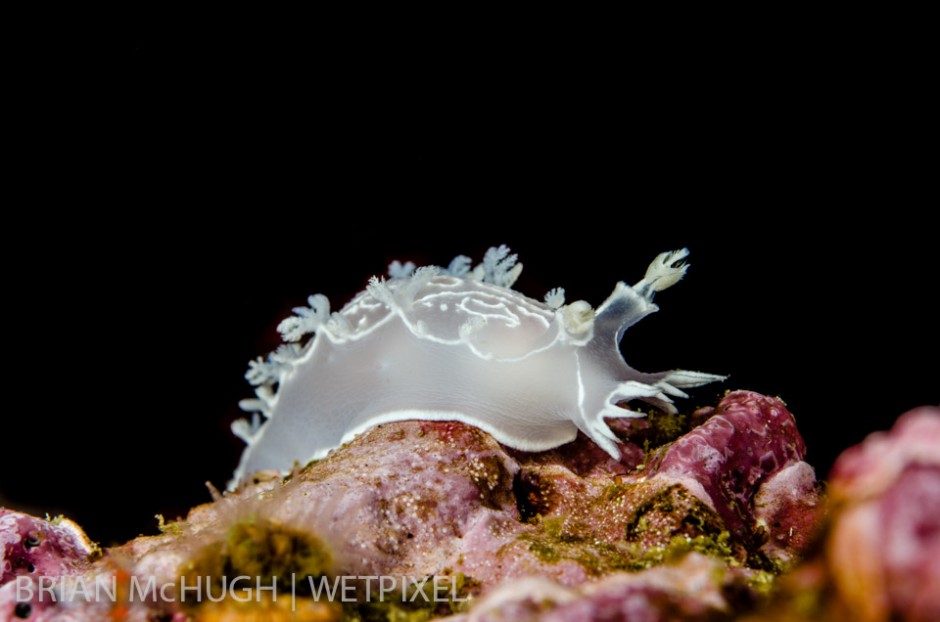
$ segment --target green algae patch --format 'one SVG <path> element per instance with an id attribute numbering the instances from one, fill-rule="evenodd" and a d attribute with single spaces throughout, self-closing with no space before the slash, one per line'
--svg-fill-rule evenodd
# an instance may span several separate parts
<path id="1" fill-rule="evenodd" d="M 575 561 L 596 577 L 612 571 L 632 569 L 635 554 L 626 543 L 608 542 L 593 537 L 593 533 L 584 529 L 583 525 L 565 516 L 537 517 L 534 529 L 519 536 L 519 540 L 527 544 L 528 550 L 542 561 L 548 563 L 557 563 L 563 560 Z"/>
<path id="2" fill-rule="evenodd" d="M 578 513 L 570 515 L 538 516 L 529 522 L 533 528 L 518 536 L 530 552 L 543 562 L 555 564 L 565 560 L 575 561 L 595 577 L 617 570 L 637 571 L 661 564 L 674 562 L 691 552 L 697 552 L 720 560 L 729 565 L 740 566 L 747 557 L 713 511 L 679 485 L 652 491 L 647 484 L 611 483 L 592 503 L 588 514 Z"/>
<path id="3" fill-rule="evenodd" d="M 688 416 L 683 414 L 669 414 L 651 409 L 647 414 L 646 420 L 649 426 L 644 435 L 644 442 L 648 442 L 649 448 L 657 448 L 673 441 L 690 431 L 691 427 Z"/>
<path id="4" fill-rule="evenodd" d="M 478 586 L 477 582 L 459 572 L 452 575 L 441 575 L 427 578 L 422 582 L 410 583 L 402 589 L 397 589 L 381 597 L 353 603 L 343 603 L 343 622 L 423 622 L 440 617 L 468 611 L 471 600 L 471 590 Z"/>
<path id="5" fill-rule="evenodd" d="M 308 584 L 307 577 L 319 577 L 329 574 L 332 564 L 332 555 L 324 543 L 313 534 L 288 528 L 268 521 L 245 521 L 234 524 L 230 527 L 223 540 L 208 545 L 183 570 L 182 576 L 191 584 L 195 584 L 200 580 L 223 590 L 225 579 L 233 580 L 237 577 L 249 577 L 263 585 L 270 585 L 276 581 L 280 584 L 294 576 L 300 594 Z"/>
<path id="6" fill-rule="evenodd" d="M 730 534 L 726 530 L 714 536 L 702 535 L 696 537 L 682 536 L 675 536 L 666 545 L 649 548 L 645 548 L 635 543 L 631 546 L 636 556 L 631 570 L 640 570 L 666 563 L 675 563 L 690 552 L 697 552 L 710 557 L 721 559 L 727 564 L 733 566 L 739 565 L 733 556 L 733 550 L 730 544 Z"/>
<path id="7" fill-rule="evenodd" d="M 184 567 L 181 576 L 188 585 L 197 585 L 201 579 L 207 594 L 224 594 L 227 580 L 230 586 L 237 577 L 249 577 L 251 586 L 277 584 L 282 597 L 314 605 L 321 602 L 323 618 L 345 622 L 424 622 L 441 616 L 462 612 L 468 608 L 472 592 L 478 583 L 459 572 L 448 576 L 429 577 L 423 581 L 410 582 L 384 594 L 375 585 L 368 592 L 361 582 L 350 583 L 353 598 L 343 591 L 347 578 L 334 575 L 332 555 L 324 543 L 314 535 L 267 521 L 250 520 L 233 524 L 222 539 L 203 548 L 192 562 Z M 218 607 L 241 607 L 253 613 L 267 613 L 272 603 L 261 601 L 244 604 L 231 602 L 228 598 Z M 200 611 L 217 605 L 209 602 L 192 602 Z"/>
<path id="8" fill-rule="evenodd" d="M 724 531 L 721 519 L 714 511 L 679 484 L 675 484 L 654 492 L 637 505 L 630 520 L 625 525 L 625 535 L 626 539 L 651 545 L 655 542 L 662 543 L 669 541 L 675 536 L 682 535 L 694 538 L 701 535 L 709 535 L 714 536 Z"/>

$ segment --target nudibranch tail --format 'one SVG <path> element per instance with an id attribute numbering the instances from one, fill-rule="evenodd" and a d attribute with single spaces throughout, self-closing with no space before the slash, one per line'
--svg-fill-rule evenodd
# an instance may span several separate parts
<path id="1" fill-rule="evenodd" d="M 253 418 L 232 423 L 233 432 L 248 443 L 231 485 L 261 469 L 288 470 L 294 463 L 319 458 L 375 424 L 408 419 L 455 420 L 478 426 L 503 443 L 522 450 L 540 451 L 572 441 L 579 429 L 617 460 L 619 440 L 603 419 L 644 416 L 624 405 L 638 399 L 673 413 L 672 397 L 685 397 L 684 389 L 723 379 L 717 375 L 679 370 L 649 374 L 633 370 L 620 355 L 619 344 L 625 329 L 656 309 L 652 295 L 675 284 L 685 275 L 687 249 L 659 254 L 636 286 L 618 283 L 606 301 L 595 310 L 585 300 L 565 304 L 564 289 L 554 288 L 541 303 L 511 289 L 523 267 L 505 245 L 488 249 L 481 264 L 473 267 L 470 259 L 459 255 L 445 268 L 394 262 L 389 266 L 389 280 L 373 277 L 366 288 L 339 311 L 331 313 L 328 298 L 317 293 L 277 326 L 286 343 L 267 357 L 251 361 L 246 377 L 255 388 L 255 397 L 239 403 Z"/>

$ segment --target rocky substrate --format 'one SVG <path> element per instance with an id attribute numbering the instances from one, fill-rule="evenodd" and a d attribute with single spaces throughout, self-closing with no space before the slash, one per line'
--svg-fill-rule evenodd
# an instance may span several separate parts
<path id="1" fill-rule="evenodd" d="M 780 400 L 742 390 L 727 394 L 716 407 L 700 409 L 687 416 L 611 420 L 611 426 L 624 441 L 618 462 L 585 437 L 552 451 L 529 453 L 508 449 L 480 430 L 460 423 L 410 421 L 379 426 L 287 477 L 260 474 L 250 483 L 162 527 L 162 533 L 100 552 L 69 520 L 46 520 L 0 509 L 0 620 L 349 620 L 552 621 L 777 619 L 784 620 L 940 620 L 940 410 L 925 408 L 902 417 L 891 433 L 876 435 L 842 455 L 832 474 L 830 501 L 825 504 L 792 415 Z M 240 587 L 276 586 L 276 590 L 239 591 Z"/>

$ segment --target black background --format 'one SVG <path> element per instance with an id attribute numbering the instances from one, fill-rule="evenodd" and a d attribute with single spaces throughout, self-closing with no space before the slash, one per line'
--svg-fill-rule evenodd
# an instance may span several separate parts
<path id="1" fill-rule="evenodd" d="M 646 49 L 611 38 L 460 38 L 457 43 L 330 48 L 267 35 L 128 33 L 124 36 L 29 51 L 10 99 L 20 112 L 9 120 L 10 185 L 3 236 L 6 383 L 0 442 L 0 497 L 8 505 L 37 513 L 66 513 L 104 545 L 156 530 L 155 513 L 174 517 L 209 498 L 204 481 L 224 487 L 242 447 L 227 429 L 250 390 L 243 377 L 248 360 L 277 346 L 276 323 L 314 292 L 326 293 L 336 309 L 393 259 L 443 264 L 459 253 L 478 259 L 489 245 L 508 243 L 526 266 L 516 288 L 538 299 L 549 287 L 564 286 L 570 300 L 603 301 L 618 279 L 635 282 L 658 251 L 689 246 L 691 267 L 686 280 L 656 298 L 663 310 L 627 332 L 621 349 L 632 366 L 649 371 L 680 367 L 731 375 L 726 385 L 696 389 L 687 407 L 714 402 L 726 388 L 747 388 L 783 397 L 794 413 L 821 477 L 838 453 L 915 405 L 940 401 L 937 314 L 936 194 L 922 149 L 930 143 L 921 83 L 880 52 L 824 50 L 801 57 L 785 37 L 763 47 L 755 39 L 736 46 L 711 40 L 676 52 L 667 42 Z"/>

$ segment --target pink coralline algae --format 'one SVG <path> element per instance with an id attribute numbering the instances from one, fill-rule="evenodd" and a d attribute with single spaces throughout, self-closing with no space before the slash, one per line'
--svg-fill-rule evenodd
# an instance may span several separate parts
<path id="1" fill-rule="evenodd" d="M 864 442 L 843 452 L 831 471 L 829 489 L 829 515 L 823 531 L 825 535 L 805 561 L 793 571 L 777 580 L 776 595 L 747 622 L 937 622 L 940 618 L 940 408 L 922 407 L 901 416 L 890 431 L 871 434 Z"/>
<path id="2" fill-rule="evenodd" d="M 831 476 L 832 497 L 837 509 L 827 550 L 828 564 L 841 599 L 855 620 L 866 622 L 901 620 L 913 622 L 935 622 L 940 620 L 940 409 L 924 407 L 902 416 L 888 434 L 874 434 L 863 443 L 844 452 L 834 466 Z"/>
<path id="3" fill-rule="evenodd" d="M 37 602 L 33 599 L 17 599 L 14 588 L 17 581 L 35 584 L 38 577 L 66 577 L 78 575 L 91 569 L 91 560 L 99 551 L 76 524 L 66 519 L 46 520 L 0 508 L 0 620 L 21 619 L 33 619 L 53 604 Z"/>
<path id="4" fill-rule="evenodd" d="M 555 543 L 555 549 L 572 549 L 582 556 L 586 550 L 632 547 L 651 553 L 683 540 L 720 548 L 735 562 L 756 568 L 769 568 L 788 563 L 807 546 L 821 513 L 813 470 L 802 459 L 806 448 L 791 415 L 781 401 L 744 390 L 727 394 L 716 408 L 699 409 L 692 419 L 704 422 L 674 441 L 645 453 L 633 445 L 624 445 L 622 462 L 602 461 L 591 466 L 587 457 L 603 458 L 588 445 L 573 444 L 556 454 L 515 454 L 523 466 L 520 487 L 529 493 L 521 502 L 529 505 L 528 515 L 538 515 L 551 529 L 561 520 L 559 530 L 577 544 L 573 548 Z M 650 423 L 643 421 L 629 428 L 623 423 L 619 428 L 636 439 Z M 591 545 L 600 536 L 601 547 Z M 609 557 L 598 551 L 601 561 Z M 594 503 L 583 503 L 585 495 Z"/>
<path id="5" fill-rule="evenodd" d="M 47 521 L 24 514 L 0 508 L 0 585 L 6 584 L 18 576 L 34 574 L 39 575 L 57 576 L 77 573 L 87 568 L 89 558 L 96 550 L 80 528 L 73 522 L 65 519 Z"/>
<path id="6" fill-rule="evenodd" d="M 186 519 L 163 526 L 161 535 L 139 538 L 100 554 L 76 525 L 64 520 L 46 521 L 7 510 L 0 511 L 0 542 L 3 554 L 0 621 L 201 620 L 381 620 L 475 622 L 503 620 L 560 622 L 744 620 L 751 622 L 937 622 L 940 609 L 940 408 L 923 408 L 904 415 L 890 432 L 876 434 L 843 454 L 833 468 L 826 510 L 792 416 L 780 400 L 740 390 L 687 417 L 652 416 L 645 420 L 617 421 L 611 426 L 622 440 L 618 461 L 586 437 L 542 453 L 508 449 L 482 430 L 459 422 L 407 421 L 379 425 L 320 460 L 299 468 L 286 477 L 260 475 L 212 503 L 194 508 Z M 215 595 L 234 576 L 253 576 L 263 583 L 297 576 L 301 587 L 291 600 L 182 599 L 180 585 L 199 581 Z M 341 603 L 304 588 L 308 579 L 332 581 L 351 576 L 356 598 Z M 68 579 L 84 584 L 83 599 L 64 598 L 68 590 L 57 586 L 61 601 L 41 600 L 40 581 Z M 375 591 L 382 576 L 402 581 L 387 601 L 364 599 L 364 587 Z M 427 581 L 450 587 L 444 600 L 427 600 Z M 98 587 L 105 598 L 86 598 Z"/>
<path id="7" fill-rule="evenodd" d="M 691 553 L 675 564 L 663 565 L 635 574 L 617 573 L 593 582 L 584 583 L 576 588 L 566 588 L 543 578 L 528 578 L 505 584 L 490 593 L 478 603 L 470 613 L 453 617 L 449 622 L 583 622 L 619 620 L 649 622 L 680 620 L 687 622 L 709 621 L 726 618 L 730 610 L 729 595 L 742 588 L 743 581 L 738 573 L 731 571 L 715 560 L 696 553 Z"/>
<path id="8" fill-rule="evenodd" d="M 745 537 L 765 515 L 785 513 L 794 499 L 785 495 L 774 495 L 774 501 L 755 506 L 753 499 L 759 488 L 766 486 L 781 487 L 787 492 L 793 484 L 799 491 L 809 493 L 806 500 L 789 524 L 780 526 L 786 530 L 806 527 L 797 521 L 808 512 L 812 517 L 810 524 L 814 523 L 815 496 L 814 491 L 815 478 L 810 467 L 802 462 L 806 449 L 792 416 L 781 401 L 750 392 L 740 391 L 728 394 L 716 409 L 697 413 L 699 417 L 711 415 L 704 423 L 679 439 L 652 462 L 651 468 L 659 477 L 683 483 L 690 491 L 704 490 L 703 499 L 711 502 L 729 530 L 736 536 Z"/>
<path id="9" fill-rule="evenodd" d="M 458 422 L 408 421 L 383 424 L 285 478 L 267 477 L 249 482 L 215 502 L 193 509 L 187 519 L 164 527 L 164 533 L 112 548 L 85 573 L 101 581 L 113 577 L 150 581 L 172 595 L 183 577 L 203 577 L 217 585 L 227 576 L 302 577 L 434 577 L 455 587 L 448 603 L 315 603 L 309 591 L 298 596 L 318 620 L 426 619 L 462 615 L 454 620 L 517 619 L 521 620 L 714 619 L 752 608 L 775 576 L 801 557 L 821 510 L 812 471 L 802 460 L 805 446 L 783 402 L 754 393 L 741 391 L 727 394 L 714 409 L 700 410 L 691 418 L 654 417 L 648 420 L 614 421 L 612 427 L 622 439 L 618 461 L 585 436 L 551 451 L 532 453 L 505 448 L 480 429 Z M 113 604 L 131 619 L 185 615 L 200 619 L 236 619 L 235 603 L 143 602 Z M 110 614 L 106 603 L 42 609 L 43 619 L 93 620 Z M 11 608 L 12 583 L 0 590 Z M 538 594 L 553 593 L 552 604 Z"/>

